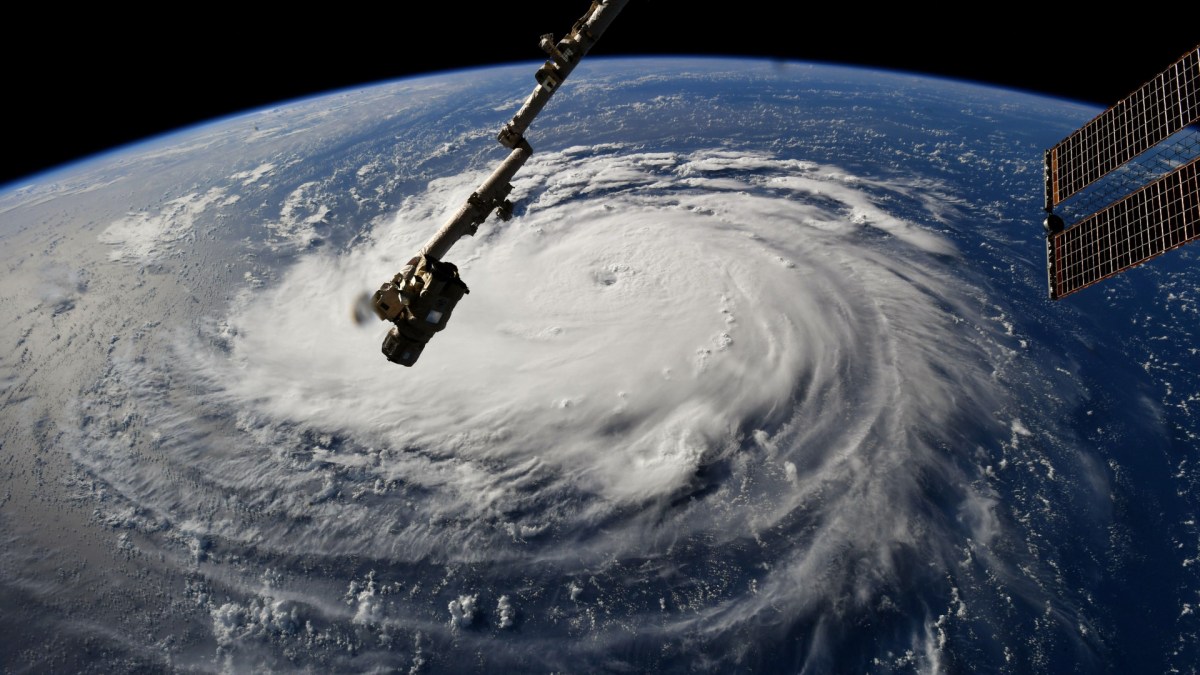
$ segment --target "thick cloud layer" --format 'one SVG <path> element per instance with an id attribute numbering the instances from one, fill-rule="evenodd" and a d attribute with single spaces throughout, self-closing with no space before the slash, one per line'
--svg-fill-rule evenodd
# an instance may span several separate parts
<path id="1" fill-rule="evenodd" d="M 441 623 L 417 606 L 381 602 L 372 580 L 348 593 L 354 623 L 464 636 L 466 598 L 501 607 L 493 625 L 552 631 L 558 586 L 578 612 L 589 595 L 642 629 L 600 620 L 601 646 L 656 633 L 736 641 L 745 631 L 802 629 L 810 667 L 844 643 L 856 617 L 880 615 L 909 627 L 910 661 L 935 669 L 948 624 L 973 602 L 983 621 L 1010 591 L 987 591 L 988 580 L 1012 579 L 1026 556 L 1010 554 L 1023 535 L 996 513 L 992 477 L 1035 421 L 1015 419 L 1004 375 L 1015 354 L 1001 323 L 986 317 L 956 248 L 933 228 L 947 201 L 934 185 L 882 184 L 809 163 L 714 150 L 674 155 L 609 145 L 535 156 L 515 187 L 523 202 L 512 222 L 490 222 L 451 251 L 472 291 L 414 369 L 393 368 L 378 352 L 385 326 L 351 321 L 354 298 L 389 277 L 483 177 L 468 174 L 434 182 L 349 254 L 309 253 L 269 288 L 243 292 L 231 315 L 200 342 L 185 341 L 176 372 L 196 381 L 214 407 L 238 409 L 237 435 L 248 446 L 175 456 L 226 494 L 240 495 L 269 517 L 253 525 L 220 507 L 179 527 L 201 561 L 211 541 L 236 542 L 279 555 L 367 556 L 409 566 L 482 565 Z M 531 569 L 544 590 L 513 600 Z M 918 226 L 894 215 L 900 203 L 926 222 Z M 228 642 L 233 609 L 223 606 L 219 620 Z M 1045 603 L 1045 594 L 1027 584 L 1027 603 Z M 639 579 L 653 590 L 620 590 Z"/>
<path id="2" fill-rule="evenodd" d="M 269 416 L 343 429 L 391 448 L 419 448 L 434 460 L 408 458 L 378 467 L 381 477 L 425 482 L 439 490 L 433 508 L 472 518 L 522 499 L 520 483 L 536 472 L 556 488 L 585 495 L 577 524 L 530 515 L 523 528 L 580 527 L 614 509 L 678 497 L 693 488 L 700 468 L 739 457 L 748 444 L 763 448 L 788 481 L 828 477 L 820 467 L 866 441 L 902 432 L 914 423 L 940 429 L 990 396 L 984 353 L 953 327 L 964 312 L 930 263 L 953 258 L 953 247 L 931 232 L 902 222 L 878 208 L 860 180 L 815 165 L 714 152 L 682 156 L 579 149 L 538 158 L 516 188 L 529 199 L 523 214 L 509 224 L 491 224 L 451 253 L 473 290 L 414 370 L 390 369 L 377 352 L 383 324 L 364 331 L 346 319 L 354 293 L 385 278 L 477 183 L 475 174 L 437 183 L 402 209 L 395 222 L 378 229 L 376 241 L 347 257 L 307 257 L 273 290 L 248 294 L 228 325 L 233 335 L 231 393 Z M 457 475 L 427 475 L 424 463 L 448 458 Z M 789 514 L 794 506 L 788 490 L 761 507 Z M 525 466 L 517 483 L 494 470 Z M 737 520 L 764 515 L 748 509 Z M 959 362 L 947 373 L 946 356 Z"/>
<path id="3" fill-rule="evenodd" d="M 940 221 L 953 201 L 932 183 L 883 183 L 811 163 L 719 149 L 676 154 L 612 145 L 536 155 L 515 185 L 521 204 L 511 222 L 489 222 L 450 252 L 472 290 L 412 370 L 390 365 L 378 351 L 386 325 L 353 321 L 354 299 L 391 276 L 483 178 L 481 173 L 436 180 L 348 252 L 305 252 L 279 277 L 240 292 L 228 317 L 198 335 L 179 335 L 172 364 L 160 364 L 116 347 L 114 380 L 131 386 L 169 468 L 127 456 L 119 435 L 91 446 L 84 460 L 123 494 L 103 517 L 144 534 L 162 533 L 188 552 L 181 564 L 204 572 L 191 592 L 211 609 L 214 637 L 223 651 L 265 640 L 314 640 L 325 624 L 413 644 L 419 662 L 423 642 L 464 644 L 515 667 L 542 641 L 587 634 L 544 656 L 547 669 L 594 660 L 653 664 L 637 655 L 648 644 L 670 643 L 663 664 L 713 656 L 769 662 L 785 644 L 812 670 L 859 653 L 856 641 L 890 634 L 904 649 L 887 667 L 939 669 L 949 634 L 987 630 L 981 650 L 997 656 L 1016 629 L 1006 624 L 1006 604 L 1053 608 L 1045 632 L 1060 643 L 1085 645 L 1086 619 L 1062 598 L 1043 556 L 1022 549 L 1035 533 L 997 510 L 997 483 L 1011 462 L 1033 467 L 1023 440 L 1054 421 L 1029 417 L 1012 392 L 1032 375 L 1002 313 L 998 320 Z M 1083 462 L 1037 450 L 1034 484 L 1089 473 Z M 165 378 L 196 396 L 181 408 L 159 393 Z M 300 571 L 331 560 L 347 567 L 314 584 Z M 217 602 L 207 584 L 218 580 L 249 599 Z M 346 579 L 350 589 L 329 594 L 328 579 Z M 518 631 L 498 645 L 487 631 Z M 320 195 L 309 195 L 306 209 L 320 214 Z M 881 627 L 859 638 L 862 621 Z M 356 560 L 376 561 L 363 577 Z M 1076 489 L 1080 509 L 1093 497 Z"/>

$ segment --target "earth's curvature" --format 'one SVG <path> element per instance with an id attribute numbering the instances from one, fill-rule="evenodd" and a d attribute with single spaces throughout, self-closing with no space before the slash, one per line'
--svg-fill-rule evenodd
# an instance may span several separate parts
<path id="1" fill-rule="evenodd" d="M 0 663 L 4 670 L 563 672 L 1194 672 L 1196 668 L 1200 369 L 1195 344 L 1200 276 L 1187 249 L 1056 305 L 1045 299 L 1040 152 L 1098 111 L 1083 106 L 975 85 L 840 68 L 763 61 L 598 60 L 583 65 L 528 133 L 536 152 L 515 183 L 516 217 L 489 223 L 450 252 L 471 291 L 413 369 L 391 366 L 378 350 L 386 324 L 354 321 L 355 300 L 394 274 L 505 154 L 493 137 L 532 85 L 528 65 L 413 79 L 260 110 L 97 158 L 0 192 L 0 402 Z"/>

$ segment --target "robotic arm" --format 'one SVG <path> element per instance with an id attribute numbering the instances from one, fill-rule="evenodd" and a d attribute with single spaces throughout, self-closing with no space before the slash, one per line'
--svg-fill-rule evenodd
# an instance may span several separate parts
<path id="1" fill-rule="evenodd" d="M 536 73 L 537 85 L 518 111 L 499 133 L 498 142 L 512 150 L 508 156 L 422 248 L 417 256 L 372 296 L 372 307 L 378 317 L 394 324 L 384 341 L 382 351 L 389 361 L 406 366 L 413 366 L 432 335 L 444 329 L 456 304 L 469 290 L 459 276 L 457 267 L 441 259 L 462 236 L 472 235 L 493 211 L 503 220 L 511 218 L 513 205 L 507 198 L 512 189 L 511 179 L 534 152 L 523 134 L 558 88 L 629 0 L 594 0 L 588 11 L 573 27 L 571 31 L 555 44 L 552 35 L 542 35 L 540 45 L 550 57 Z"/>

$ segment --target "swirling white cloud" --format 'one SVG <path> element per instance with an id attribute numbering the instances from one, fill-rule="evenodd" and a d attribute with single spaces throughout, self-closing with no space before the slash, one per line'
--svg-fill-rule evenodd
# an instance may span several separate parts
<path id="1" fill-rule="evenodd" d="M 187 340 L 179 367 L 206 383 L 213 405 L 237 408 L 237 433 L 269 457 L 235 449 L 180 457 L 228 493 L 244 495 L 278 522 L 249 528 L 235 516 L 192 518 L 179 526 L 185 536 L 252 542 L 258 550 L 377 556 L 401 563 L 488 563 L 495 597 L 510 594 L 508 565 L 543 565 L 545 579 L 570 583 L 572 603 L 584 590 L 572 580 L 586 570 L 595 579 L 635 558 L 669 569 L 682 541 L 739 551 L 703 598 L 682 590 L 649 604 L 645 611 L 690 608 L 664 624 L 664 630 L 727 632 L 746 625 L 875 612 L 922 582 L 945 584 L 953 606 L 934 609 L 914 639 L 934 654 L 943 627 L 935 618 L 997 601 L 962 592 L 951 578 L 1004 579 L 1014 575 L 1015 562 L 989 552 L 1010 534 L 986 477 L 1017 421 L 1002 372 L 1014 356 L 1003 326 L 984 317 L 971 276 L 950 237 L 936 230 L 948 200 L 935 185 L 873 181 L 829 166 L 725 149 L 666 154 L 611 144 L 535 155 L 514 186 L 521 205 L 511 222 L 490 221 L 450 252 L 472 290 L 412 370 L 393 366 L 378 352 L 386 326 L 351 321 L 353 299 L 391 276 L 483 178 L 482 172 L 435 180 L 352 250 L 303 253 L 273 285 L 245 289 L 206 341 Z M 372 600 L 372 622 L 430 627 Z M 315 429 L 316 436 L 291 436 L 287 429 Z M 899 202 L 916 209 L 901 218 Z"/>

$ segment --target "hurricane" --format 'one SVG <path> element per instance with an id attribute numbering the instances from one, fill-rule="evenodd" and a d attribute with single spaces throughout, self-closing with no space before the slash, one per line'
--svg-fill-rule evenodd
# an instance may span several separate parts
<path id="1" fill-rule="evenodd" d="M 1057 362 L 1031 359 L 1029 341 L 954 233 L 967 210 L 949 186 L 924 178 L 885 180 L 824 163 L 714 146 L 682 152 L 610 143 L 537 153 L 514 185 L 519 201 L 511 222 L 489 221 L 450 253 L 471 291 L 413 369 L 391 367 L 378 352 L 386 324 L 351 320 L 355 297 L 393 274 L 485 174 L 477 172 L 434 178 L 345 250 L 310 249 L 268 279 L 255 278 L 231 296 L 227 311 L 192 330 L 167 331 L 166 348 L 149 357 L 130 339 L 112 344 L 113 365 L 100 400 L 133 400 L 155 456 L 131 453 L 125 434 L 92 433 L 80 459 L 105 488 L 101 514 L 129 530 L 130 544 L 156 551 L 186 576 L 187 600 L 208 615 L 217 649 L 213 667 L 284 669 L 311 663 L 462 670 L 749 670 L 945 672 L 978 660 L 1035 662 L 1055 653 L 1094 665 L 1102 652 L 1085 599 L 1059 566 L 1078 543 L 1044 537 L 1045 522 L 1069 520 L 1101 533 L 1109 481 L 1059 417 L 1026 401 L 1030 386 L 1071 404 L 1085 395 Z"/>

